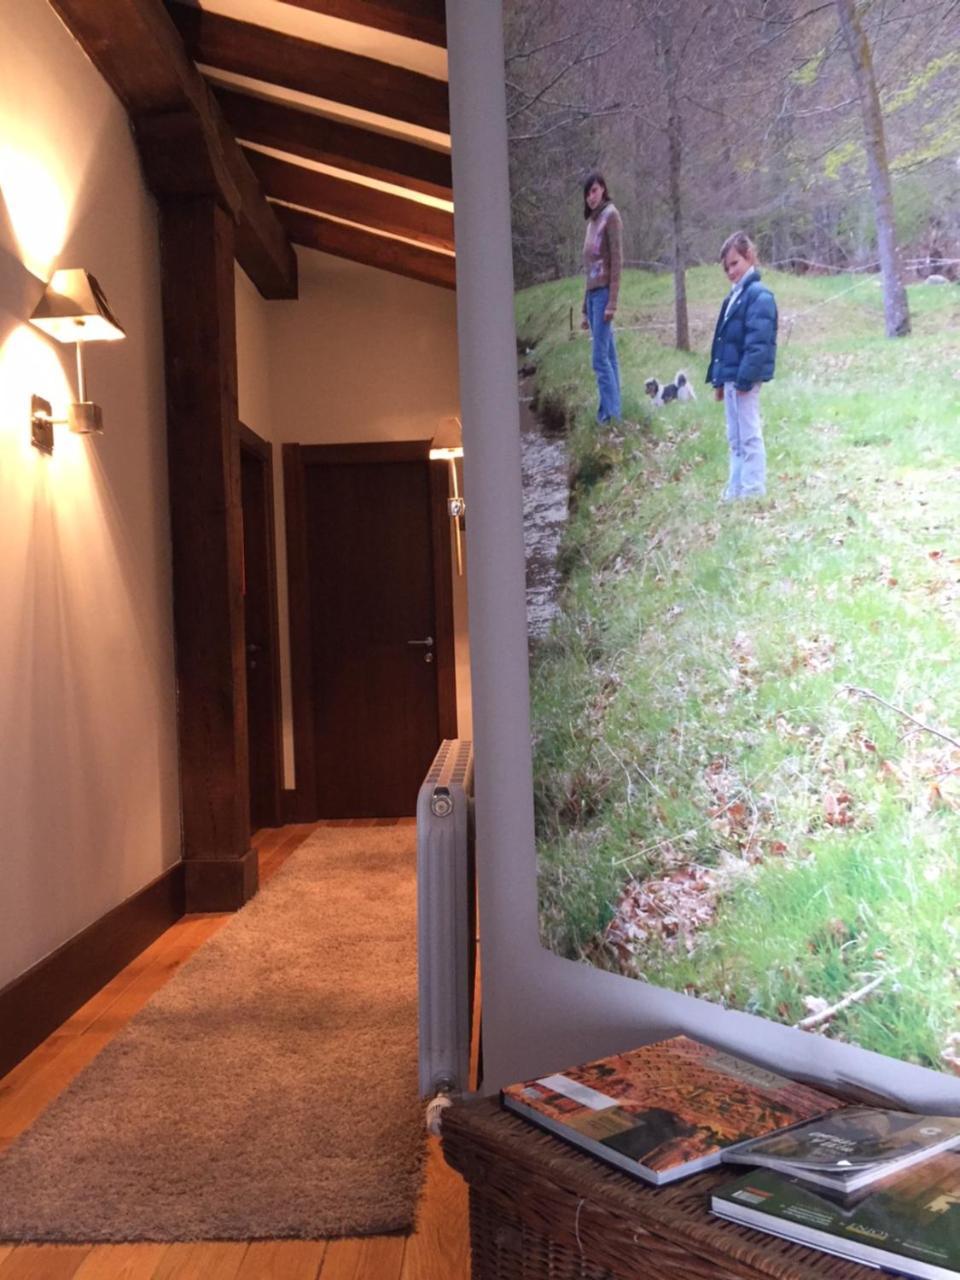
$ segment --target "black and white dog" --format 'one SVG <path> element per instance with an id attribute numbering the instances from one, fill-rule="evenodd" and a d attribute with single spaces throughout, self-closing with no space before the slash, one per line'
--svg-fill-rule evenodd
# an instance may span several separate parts
<path id="1" fill-rule="evenodd" d="M 686 402 L 696 400 L 696 395 L 685 371 L 678 371 L 674 381 L 662 386 L 656 378 L 648 378 L 645 382 L 645 392 L 656 407 L 675 401 Z"/>

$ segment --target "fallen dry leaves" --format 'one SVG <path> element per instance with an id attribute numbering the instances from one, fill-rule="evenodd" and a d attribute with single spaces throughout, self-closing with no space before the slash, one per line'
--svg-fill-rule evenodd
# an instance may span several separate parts
<path id="1" fill-rule="evenodd" d="M 716 872 L 695 864 L 689 864 L 662 878 L 629 882 L 616 905 L 614 916 L 604 933 L 604 944 L 616 954 L 621 965 L 628 970 L 634 966 L 636 951 L 655 939 L 668 950 L 683 948 L 689 954 L 694 950 L 698 931 L 711 922 L 715 914 L 718 889 Z"/>
<path id="2" fill-rule="evenodd" d="M 853 799 L 849 792 L 845 791 L 832 792 L 828 791 L 823 795 L 822 804 L 823 817 L 826 824 L 832 826 L 844 826 L 851 825 L 855 819 L 853 811 Z"/>

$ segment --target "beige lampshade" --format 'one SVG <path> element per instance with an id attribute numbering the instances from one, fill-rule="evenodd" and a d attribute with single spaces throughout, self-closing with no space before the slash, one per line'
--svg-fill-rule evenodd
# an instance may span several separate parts
<path id="1" fill-rule="evenodd" d="M 56 271 L 30 318 L 32 323 L 62 343 L 124 339 L 125 333 L 112 313 L 97 280 L 84 269 L 63 269 Z"/>

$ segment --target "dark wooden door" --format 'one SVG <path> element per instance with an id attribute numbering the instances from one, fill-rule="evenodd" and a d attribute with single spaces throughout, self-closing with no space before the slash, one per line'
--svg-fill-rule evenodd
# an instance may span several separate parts
<path id="1" fill-rule="evenodd" d="M 345 462 L 306 465 L 304 480 L 306 548 L 311 620 L 310 659 L 312 679 L 317 811 L 320 817 L 388 817 L 414 814 L 419 785 L 439 745 L 437 651 L 429 464 L 426 460 Z"/>
<path id="2" fill-rule="evenodd" d="M 246 664 L 250 809 L 251 830 L 279 825 L 281 818 L 281 739 L 279 697 L 279 657 L 277 644 L 275 546 L 273 523 L 272 476 L 269 445 L 247 429 L 241 427 L 240 448 L 244 560 L 244 603 Z"/>

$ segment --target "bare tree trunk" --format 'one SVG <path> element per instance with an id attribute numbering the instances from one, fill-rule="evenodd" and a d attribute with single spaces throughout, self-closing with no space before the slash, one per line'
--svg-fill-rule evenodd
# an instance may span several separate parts
<path id="1" fill-rule="evenodd" d="M 792 186 L 791 159 L 794 125 L 790 102 L 795 87 L 792 78 L 788 77 L 781 90 L 771 133 L 772 149 L 769 162 L 771 192 L 775 194 L 776 202 L 770 217 L 770 266 L 776 266 L 794 257 L 792 216 L 787 210 L 787 195 Z M 764 40 L 775 40 L 782 30 L 784 21 L 790 20 L 790 0 L 765 5 L 760 22 L 760 31 Z"/>
<path id="2" fill-rule="evenodd" d="M 856 10 L 855 0 L 835 0 L 841 32 L 852 62 L 863 121 L 866 155 L 876 223 L 878 250 L 882 277 L 886 335 L 891 338 L 910 334 L 910 318 L 906 293 L 901 276 L 897 247 L 893 202 L 881 107 L 874 74 L 870 47 Z"/>
<path id="3" fill-rule="evenodd" d="M 682 159 L 682 121 L 678 99 L 676 63 L 669 37 L 660 50 L 666 79 L 668 114 L 667 128 L 668 146 L 668 175 L 672 230 L 672 249 L 674 282 L 676 347 L 683 351 L 690 351 L 689 326 L 685 274 L 685 251 L 683 237 L 683 210 L 681 177 Z"/>

